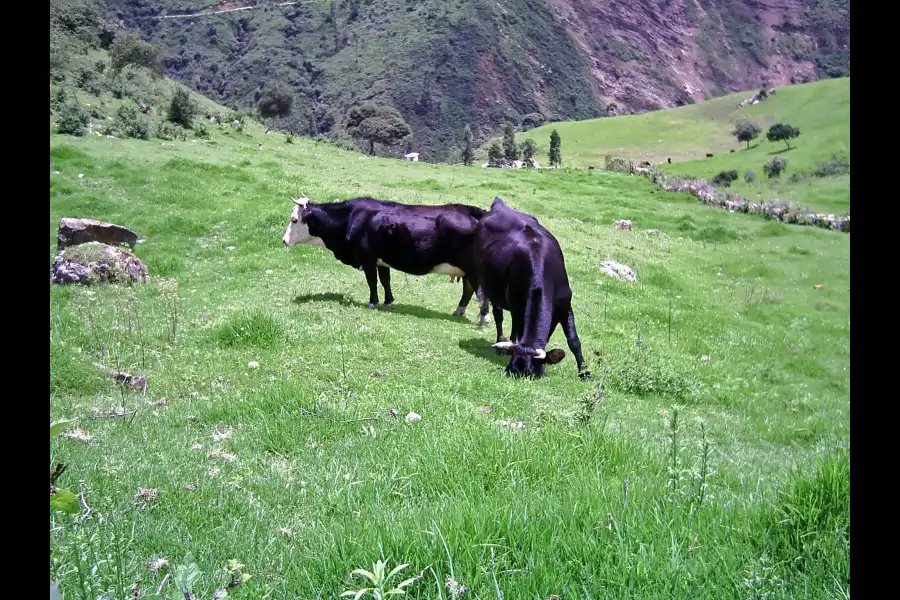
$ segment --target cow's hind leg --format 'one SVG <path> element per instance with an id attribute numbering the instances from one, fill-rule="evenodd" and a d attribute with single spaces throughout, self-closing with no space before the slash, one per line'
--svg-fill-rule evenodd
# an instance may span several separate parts
<path id="1" fill-rule="evenodd" d="M 375 264 L 371 265 L 367 265 L 363 267 L 370 293 L 368 305 L 369 308 L 374 308 L 378 305 L 377 282 L 377 274 Z"/>
<path id="2" fill-rule="evenodd" d="M 568 346 L 575 358 L 580 378 L 586 380 L 592 377 L 583 358 L 580 339 L 576 331 L 573 308 L 570 305 L 564 319 L 561 320 L 561 326 L 566 337 Z"/>
<path id="3" fill-rule="evenodd" d="M 394 299 L 391 289 L 390 271 L 389 267 L 377 267 L 377 272 L 385 293 L 384 307 L 388 307 L 392 306 Z"/>
<path id="4" fill-rule="evenodd" d="M 452 316 L 463 316 L 467 309 L 468 305 L 475 290 L 467 276 L 462 278 L 463 284 L 463 292 L 457 307 L 452 314 Z"/>

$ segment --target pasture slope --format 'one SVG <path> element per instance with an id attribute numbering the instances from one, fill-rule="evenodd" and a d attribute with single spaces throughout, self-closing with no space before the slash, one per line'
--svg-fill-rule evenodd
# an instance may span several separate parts
<path id="1" fill-rule="evenodd" d="M 517 142 L 531 137 L 538 145 L 537 158 L 542 165 L 546 162 L 551 131 L 555 128 L 561 136 L 564 167 L 603 169 L 605 154 L 624 157 L 637 163 L 646 160 L 670 172 L 710 179 L 723 170 L 738 170 L 739 178 L 730 188 L 750 200 L 790 200 L 820 212 L 848 214 L 850 207 L 850 174 L 822 178 L 804 177 L 799 181 L 790 181 L 791 175 L 810 170 L 833 155 L 850 159 L 850 81 L 848 77 L 776 88 L 776 94 L 758 104 L 737 108 L 739 102 L 753 95 L 754 91 L 743 92 L 692 105 L 635 115 L 548 124 L 517 135 Z M 778 121 L 800 128 L 801 136 L 791 142 L 791 150 L 783 142 L 771 143 L 764 138 L 767 129 Z M 745 120 L 757 123 L 763 132 L 748 148 L 731 135 L 735 124 Z M 761 166 L 775 156 L 785 157 L 789 163 L 783 177 L 767 179 Z M 753 170 L 757 177 L 751 184 L 744 181 L 744 173 Z M 480 157 L 485 160 L 488 143 L 480 148 Z M 674 164 L 666 164 L 669 157 Z M 707 153 L 715 155 L 705 159 Z"/>
<path id="2" fill-rule="evenodd" d="M 77 420 L 51 442 L 51 459 L 69 465 L 58 484 L 75 490 L 81 478 L 93 516 L 82 520 L 51 511 L 51 575 L 70 598 L 129 597 L 135 580 L 150 593 L 190 555 L 202 571 L 192 597 L 209 598 L 227 582 L 226 561 L 237 558 L 252 577 L 228 595 L 247 598 L 332 598 L 364 584 L 349 574 L 383 556 L 421 576 L 408 589 L 411 598 L 451 598 L 447 577 L 467 586 L 472 598 L 847 598 L 849 590 L 849 235 L 712 210 L 686 195 L 660 193 L 644 178 L 594 171 L 514 171 L 421 164 L 366 157 L 299 138 L 294 145 L 252 123 L 240 134 L 212 130 L 211 139 L 164 142 L 50 135 L 50 250 L 61 216 L 90 217 L 125 224 L 147 239 L 135 248 L 154 278 L 142 287 L 50 288 L 50 417 Z M 506 360 L 492 353 L 493 325 L 479 331 L 474 302 L 465 318 L 451 318 L 461 286 L 445 277 L 393 276 L 395 307 L 367 310 L 365 278 L 319 248 L 284 248 L 281 239 L 295 195 L 302 191 L 318 202 L 364 194 L 411 203 L 465 202 L 487 207 L 495 195 L 536 216 L 561 240 L 572 286 L 578 328 L 595 381 L 579 382 L 571 353 L 541 381 L 514 381 L 501 375 Z M 149 375 L 147 395 L 116 387 L 93 363 Z M 637 284 L 612 280 L 598 268 L 608 258 L 635 268 Z M 579 161 L 576 137 L 562 129 L 567 161 Z M 634 231 L 614 230 L 613 221 L 632 219 Z M 162 593 L 181 597 L 170 577 Z M 548 348 L 566 346 L 559 329 Z M 763 111 L 791 95 L 780 90 Z M 724 136 L 701 150 L 727 146 Z M 417 423 L 403 420 L 411 410 L 422 416 Z"/>

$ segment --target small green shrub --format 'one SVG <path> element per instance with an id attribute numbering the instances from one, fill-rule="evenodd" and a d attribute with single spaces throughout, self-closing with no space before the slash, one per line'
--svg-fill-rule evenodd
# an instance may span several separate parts
<path id="1" fill-rule="evenodd" d="M 693 384 L 685 375 L 684 370 L 675 366 L 671 361 L 649 349 L 637 347 L 628 352 L 620 354 L 610 367 L 609 378 L 610 384 L 620 391 L 641 396 L 653 394 L 676 399 L 684 398 L 692 392 Z"/>
<path id="2" fill-rule="evenodd" d="M 127 104 L 119 107 L 116 113 L 113 123 L 113 128 L 116 132 L 125 137 L 137 139 L 148 139 L 149 135 L 149 124 L 147 120 L 141 116 L 137 107 L 133 104 Z"/>
<path id="3" fill-rule="evenodd" d="M 846 175 L 850 174 L 850 164 L 849 159 L 836 155 L 832 155 L 828 160 L 818 163 L 814 169 L 809 173 L 814 177 L 820 178 L 825 177 Z"/>
<path id="4" fill-rule="evenodd" d="M 210 133 L 205 123 L 199 123 L 194 129 L 195 137 L 203 139 L 209 139 Z"/>
<path id="5" fill-rule="evenodd" d="M 288 132 L 288 133 L 285 138 L 285 143 L 288 144 L 293 144 L 294 142 L 294 136 L 292 132 Z"/>
<path id="6" fill-rule="evenodd" d="M 782 173 L 786 168 L 787 164 L 787 159 L 779 156 L 777 156 L 772 159 L 763 165 L 763 169 L 768 178 L 773 178 L 780 177 Z"/>
<path id="7" fill-rule="evenodd" d="M 178 139 L 183 141 L 187 139 L 187 135 L 184 129 L 179 125 L 165 121 L 161 121 L 157 127 L 156 136 L 161 139 L 169 141 Z"/>
<path id="8" fill-rule="evenodd" d="M 87 132 L 87 127 L 90 121 L 89 113 L 73 98 L 65 103 L 59 111 L 57 119 L 57 128 L 59 133 L 77 136 L 84 136 Z"/>
<path id="9" fill-rule="evenodd" d="M 179 86 L 174 92 L 169 105 L 168 114 L 168 121 L 186 128 L 190 128 L 198 109 L 196 104 L 191 97 L 189 89 Z"/>
<path id="10" fill-rule="evenodd" d="M 744 175 L 744 179 L 746 183 L 752 183 L 756 178 L 756 174 L 753 170 L 748 170 Z"/>
<path id="11" fill-rule="evenodd" d="M 736 170 L 720 171 L 712 180 L 712 184 L 724 187 L 729 187 L 731 183 L 737 180 L 738 174 Z"/>

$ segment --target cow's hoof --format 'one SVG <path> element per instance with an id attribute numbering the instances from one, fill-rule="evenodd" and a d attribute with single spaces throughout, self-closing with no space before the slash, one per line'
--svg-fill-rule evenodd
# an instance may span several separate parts
<path id="1" fill-rule="evenodd" d="M 383 306 L 386 308 L 390 308 L 393 306 L 394 302 L 392 301 L 388 302 L 385 302 Z"/>
<path id="2" fill-rule="evenodd" d="M 490 317 L 486 315 L 486 316 L 480 318 L 479 321 L 479 326 L 483 327 L 490 323 Z"/>
<path id="3" fill-rule="evenodd" d="M 587 381 L 592 379 L 592 374 L 588 371 L 584 371 L 580 373 L 579 374 L 579 378 L 583 381 Z"/>
<path id="4" fill-rule="evenodd" d="M 466 312 L 466 307 L 457 307 L 457 308 L 452 314 L 453 317 L 457 317 L 464 316 Z"/>
<path id="5" fill-rule="evenodd" d="M 377 303 L 375 303 L 369 302 L 367 305 L 368 308 L 375 308 L 377 307 Z"/>

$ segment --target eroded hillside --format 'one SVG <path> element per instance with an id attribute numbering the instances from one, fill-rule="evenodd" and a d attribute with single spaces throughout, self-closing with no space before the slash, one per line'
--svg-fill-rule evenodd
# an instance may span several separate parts
<path id="1" fill-rule="evenodd" d="M 482 139 L 508 120 L 518 124 L 525 114 L 540 112 L 550 121 L 639 112 L 688 103 L 768 83 L 781 85 L 849 74 L 849 0 L 473 0 L 340 0 L 287 4 L 247 0 L 108 0 L 107 5 L 127 24 L 168 49 L 167 72 L 172 77 L 221 102 L 252 108 L 264 84 L 276 78 L 287 82 L 298 95 L 293 114 L 284 124 L 301 134 L 338 133 L 349 108 L 364 101 L 375 100 L 397 107 L 415 131 L 410 144 L 428 160 L 455 159 L 466 123 Z M 159 16 L 196 11 L 213 11 L 255 5 L 249 10 L 164 19 Z"/>

